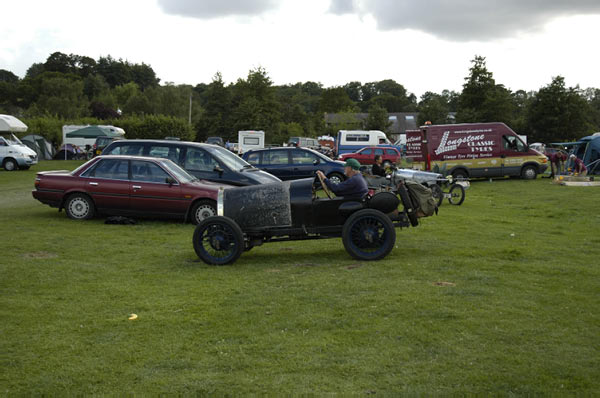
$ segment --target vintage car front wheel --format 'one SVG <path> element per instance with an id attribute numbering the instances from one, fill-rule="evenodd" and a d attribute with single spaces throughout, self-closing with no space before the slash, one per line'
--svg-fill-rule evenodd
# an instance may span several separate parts
<path id="1" fill-rule="evenodd" d="M 395 229 L 390 219 L 380 211 L 371 209 L 363 209 L 352 214 L 344 224 L 342 232 L 342 238 L 344 246 L 348 253 L 356 259 L 368 261 L 382 259 L 392 250 L 395 243 L 396 236 Z"/>
<path id="2" fill-rule="evenodd" d="M 236 261 L 244 250 L 244 240 L 242 231 L 236 222 L 227 217 L 221 216 L 215 216 L 207 218 L 198 224 L 193 235 L 193 243 L 194 249 L 199 258 L 208 264 L 215 265 L 219 265 L 230 264 Z"/>

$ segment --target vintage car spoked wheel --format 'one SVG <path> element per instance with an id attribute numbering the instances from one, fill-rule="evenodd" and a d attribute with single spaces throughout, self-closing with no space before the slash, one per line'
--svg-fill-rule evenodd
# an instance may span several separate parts
<path id="1" fill-rule="evenodd" d="M 350 216 L 343 226 L 342 237 L 343 243 L 345 248 L 350 255 L 356 259 L 369 261 L 384 258 L 392 249 L 395 243 L 396 236 L 395 229 L 390 219 L 380 211 L 371 209 L 364 209 L 356 212 Z"/>
<path id="2" fill-rule="evenodd" d="M 430 188 L 432 192 L 432 195 L 438 207 L 440 207 L 442 204 L 444 198 L 444 194 L 440 186 L 436 184 L 433 184 Z"/>
<path id="3" fill-rule="evenodd" d="M 329 189 L 325 183 L 324 178 L 319 174 L 317 174 L 317 176 L 320 182 L 322 188 L 324 192 L 325 192 L 329 199 L 332 199 L 332 195 Z"/>
<path id="4" fill-rule="evenodd" d="M 465 191 L 463 186 L 459 184 L 453 184 L 450 189 L 449 191 L 449 195 L 448 200 L 450 204 L 456 205 L 460 205 L 464 202 L 465 196 Z"/>
<path id="5" fill-rule="evenodd" d="M 67 200 L 65 208 L 68 217 L 72 219 L 82 220 L 89 219 L 93 217 L 95 212 L 94 205 L 90 198 L 86 195 L 77 193 L 70 196 Z"/>
<path id="6" fill-rule="evenodd" d="M 219 265 L 229 264 L 235 262 L 244 250 L 244 240 L 242 231 L 236 222 L 227 217 L 217 216 L 207 218 L 197 225 L 193 237 L 193 243 L 194 249 L 199 258 L 208 264 Z"/>

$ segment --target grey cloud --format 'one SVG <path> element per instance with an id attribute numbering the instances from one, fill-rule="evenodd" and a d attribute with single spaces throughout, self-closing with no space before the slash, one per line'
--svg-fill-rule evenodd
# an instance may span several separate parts
<path id="1" fill-rule="evenodd" d="M 512 37 L 519 33 L 540 30 L 545 24 L 558 17 L 591 14 L 600 14 L 600 1 L 592 0 L 453 0 L 354 0 L 353 6 L 357 13 L 364 15 L 371 14 L 381 30 L 412 29 L 428 33 L 443 39 L 455 41 L 490 40 L 500 38 Z M 351 0 L 332 0 L 330 12 L 340 9 L 340 3 L 351 3 Z"/>
<path id="2" fill-rule="evenodd" d="M 170 14 L 203 19 L 207 19 L 231 16 L 250 16 L 259 15 L 270 10 L 277 8 L 277 0 L 158 0 L 158 5 L 165 13 Z"/>
<path id="3" fill-rule="evenodd" d="M 328 12 L 339 15 L 355 13 L 356 9 L 353 0 L 332 0 Z"/>

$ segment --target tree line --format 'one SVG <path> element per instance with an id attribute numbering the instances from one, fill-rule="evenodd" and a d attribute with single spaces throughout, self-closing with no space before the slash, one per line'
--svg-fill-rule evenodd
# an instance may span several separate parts
<path id="1" fill-rule="evenodd" d="M 520 134 L 529 135 L 529 141 L 547 142 L 572 140 L 600 130 L 600 88 L 566 87 L 563 77 L 558 76 L 537 91 L 511 90 L 496 82 L 483 57 L 474 56 L 461 93 L 445 90 L 440 93 L 426 92 L 418 99 L 401 84 L 389 79 L 376 82 L 352 82 L 336 87 L 325 87 L 319 82 L 307 82 L 275 86 L 264 68 L 251 69 L 246 77 L 226 85 L 218 71 L 209 83 L 175 85 L 169 82 L 162 84 L 150 65 L 135 64 L 108 56 L 95 60 L 89 57 L 55 52 L 43 63 L 33 63 L 22 80 L 11 71 L 0 69 L 0 112 L 21 117 L 30 127 L 30 132 L 39 133 L 58 144 L 61 139 L 60 127 L 64 124 L 113 124 L 124 128 L 133 139 L 128 127 L 134 129 L 136 137 L 147 136 L 157 138 L 167 130 L 169 135 L 202 141 L 211 136 L 220 136 L 231 141 L 237 140 L 237 131 L 251 129 L 266 130 L 269 142 L 282 143 L 292 136 L 315 136 L 333 133 L 348 126 L 357 126 L 356 113 L 369 113 L 361 128 L 387 131 L 390 126 L 387 113 L 402 112 L 418 112 L 420 126 L 429 120 L 432 124 L 479 122 L 504 122 Z M 325 123 L 325 113 L 342 114 L 335 123 Z"/>

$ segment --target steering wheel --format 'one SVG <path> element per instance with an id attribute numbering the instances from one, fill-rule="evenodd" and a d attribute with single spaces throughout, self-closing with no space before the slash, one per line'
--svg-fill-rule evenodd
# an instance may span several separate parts
<path id="1" fill-rule="evenodd" d="M 317 173 L 317 176 L 321 184 L 323 190 L 330 200 L 331 198 L 332 200 L 332 194 L 331 192 L 325 183 L 324 179 L 320 173 Z"/>

